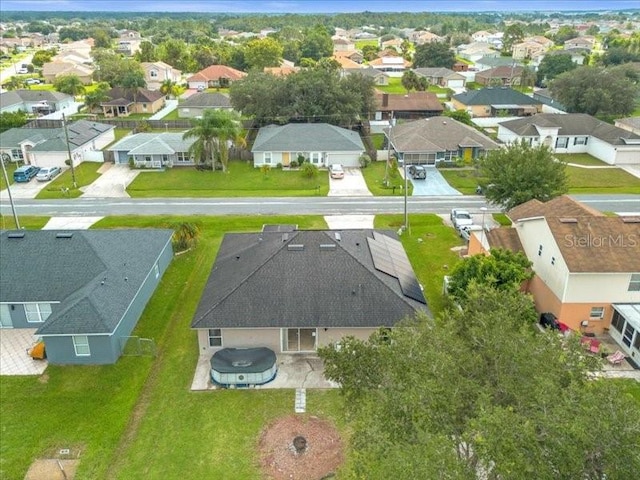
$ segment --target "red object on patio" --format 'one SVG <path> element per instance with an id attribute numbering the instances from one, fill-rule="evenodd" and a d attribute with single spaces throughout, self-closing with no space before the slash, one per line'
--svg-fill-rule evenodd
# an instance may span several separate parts
<path id="1" fill-rule="evenodd" d="M 589 337 L 583 336 L 581 339 L 581 344 L 584 349 L 596 354 L 600 352 L 600 346 L 601 342 L 593 337 Z"/>
<path id="2" fill-rule="evenodd" d="M 563 333 L 569 330 L 570 329 L 569 326 L 561 322 L 558 322 L 559 330 Z"/>

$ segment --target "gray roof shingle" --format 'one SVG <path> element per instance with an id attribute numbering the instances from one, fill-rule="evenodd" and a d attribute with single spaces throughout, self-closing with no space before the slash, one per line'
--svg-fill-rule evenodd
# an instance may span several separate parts
<path id="1" fill-rule="evenodd" d="M 111 151 L 124 151 L 133 154 L 172 154 L 178 152 L 187 152 L 196 139 L 195 138 L 183 139 L 184 132 L 163 132 L 161 133 L 140 133 L 127 136 L 123 138 L 107 149 Z"/>
<path id="2" fill-rule="evenodd" d="M 228 96 L 220 93 L 214 93 L 201 92 L 192 95 L 179 104 L 179 108 L 187 107 L 198 108 L 231 108 L 231 103 Z"/>
<path id="3" fill-rule="evenodd" d="M 343 230 L 338 232 L 341 240 L 336 240 L 336 231 L 296 231 L 284 234 L 280 232 L 234 233 L 225 235 L 193 320 L 191 328 L 338 327 L 368 327 L 391 326 L 420 309 L 426 310 L 426 305 L 404 295 L 398 279 L 375 269 L 368 242 L 373 236 L 373 230 Z M 390 237 L 396 237 L 394 232 L 383 232 Z M 412 270 L 409 275 L 415 276 Z"/>
<path id="4" fill-rule="evenodd" d="M 50 335 L 111 333 L 118 324 L 163 250 L 171 240 L 172 230 L 132 229 L 102 230 L 73 231 L 71 238 L 57 238 L 60 231 L 52 230 L 23 231 L 23 238 L 10 238 L 17 232 L 0 231 L 0 302 L 28 303 L 33 302 L 61 302 L 52 304 L 52 314 L 40 328 L 37 334 Z"/>
<path id="5" fill-rule="evenodd" d="M 269 125 L 260 129 L 253 145 L 252 152 L 273 151 L 277 152 L 288 151 L 341 151 L 364 152 L 365 148 L 358 133 L 347 129 L 324 123 L 302 123 L 298 124 L 288 124 L 283 126 Z"/>
<path id="6" fill-rule="evenodd" d="M 489 87 L 477 90 L 474 90 L 452 96 L 453 98 L 465 105 L 538 105 L 542 102 L 513 89 L 504 87 Z"/>

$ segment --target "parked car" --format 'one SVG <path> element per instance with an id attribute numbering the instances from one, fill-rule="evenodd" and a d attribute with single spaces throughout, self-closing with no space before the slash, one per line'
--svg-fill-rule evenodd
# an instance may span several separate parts
<path id="1" fill-rule="evenodd" d="M 418 165 L 411 165 L 408 167 L 408 171 L 411 176 L 412 179 L 426 179 L 426 169 L 424 166 Z"/>
<path id="2" fill-rule="evenodd" d="M 341 164 L 333 164 L 329 166 L 330 177 L 334 179 L 340 179 L 344 178 L 344 170 Z"/>
<path id="3" fill-rule="evenodd" d="M 61 168 L 56 166 L 51 167 L 47 167 L 40 169 L 36 176 L 36 181 L 48 181 L 52 179 L 61 173 Z"/>
<path id="4" fill-rule="evenodd" d="M 197 92 L 203 92 L 205 91 L 205 87 L 201 85 L 197 87 Z"/>
<path id="5" fill-rule="evenodd" d="M 462 237 L 465 241 L 469 241 L 471 234 L 471 232 L 476 231 L 481 232 L 484 228 L 480 225 L 470 224 L 472 225 L 464 225 L 459 228 L 459 233 L 461 238 Z"/>
<path id="6" fill-rule="evenodd" d="M 13 174 L 14 182 L 28 182 L 35 176 L 36 176 L 40 169 L 38 167 L 31 165 L 26 165 L 16 169 Z"/>
<path id="7" fill-rule="evenodd" d="M 452 209 L 450 217 L 454 226 L 458 231 L 463 226 L 472 225 L 473 221 L 472 217 L 468 211 L 459 209 Z"/>
<path id="8" fill-rule="evenodd" d="M 17 74 L 28 74 L 29 72 L 27 68 L 21 68 L 17 69 Z"/>
<path id="9" fill-rule="evenodd" d="M 29 78 L 24 82 L 28 85 L 33 85 L 40 84 L 41 82 L 41 80 L 36 78 Z"/>

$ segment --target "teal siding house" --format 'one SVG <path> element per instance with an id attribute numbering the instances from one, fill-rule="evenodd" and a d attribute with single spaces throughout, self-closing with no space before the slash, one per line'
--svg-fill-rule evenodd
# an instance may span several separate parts
<path id="1" fill-rule="evenodd" d="M 127 338 L 132 332 L 173 257 L 172 230 L 139 229 L 62 231 L 51 230 L 0 231 L 0 328 L 31 328 L 45 343 L 47 358 L 50 364 L 111 364 L 116 362 L 122 353 Z"/>

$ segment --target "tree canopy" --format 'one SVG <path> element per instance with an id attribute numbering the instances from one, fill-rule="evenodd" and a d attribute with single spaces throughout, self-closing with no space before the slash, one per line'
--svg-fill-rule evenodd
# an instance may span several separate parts
<path id="1" fill-rule="evenodd" d="M 481 183 L 487 199 L 491 202 L 507 210 L 532 199 L 546 201 L 561 195 L 567 192 L 566 165 L 555 159 L 551 150 L 546 145 L 530 146 L 526 140 L 510 144 L 506 147 L 490 151 L 486 156 L 479 161 L 480 174 L 487 180 Z"/>
<path id="2" fill-rule="evenodd" d="M 431 67 L 442 67 L 451 69 L 455 63 L 455 55 L 449 46 L 449 45 L 443 42 L 430 42 L 416 47 L 413 62 L 414 68 Z"/>
<path id="3" fill-rule="evenodd" d="M 537 82 L 539 85 L 550 81 L 554 79 L 559 75 L 565 72 L 575 69 L 577 66 L 572 60 L 570 53 L 563 54 L 545 55 L 538 67 L 537 74 Z"/>
<path id="4" fill-rule="evenodd" d="M 85 88 L 82 82 L 79 77 L 75 74 L 67 74 L 59 76 L 55 79 L 54 84 L 54 88 L 58 91 L 69 95 L 76 96 L 85 92 Z"/>
<path id="5" fill-rule="evenodd" d="M 578 336 L 564 338 L 552 332 L 540 333 L 533 325 L 537 318 L 531 299 L 516 291 L 472 286 L 461 309 L 451 309 L 434 321 L 421 316 L 389 331 L 377 332 L 367 342 L 348 337 L 317 351 L 325 363 L 325 376 L 340 383 L 352 431 L 351 437 L 352 459 L 345 473 L 346 478 L 388 479 L 441 478 L 466 480 L 470 478 L 554 480 L 558 479 L 621 480 L 634 477 L 640 467 L 639 441 L 640 413 L 636 404 L 611 380 L 590 378 L 589 372 L 599 370 L 600 359 L 587 356 L 580 347 Z"/>
<path id="6" fill-rule="evenodd" d="M 598 115 L 618 115 L 623 116 L 630 115 L 635 107 L 635 103 L 630 99 L 635 99 L 638 94 L 638 86 L 620 70 L 624 65 L 609 68 L 585 66 L 577 68 L 556 77 L 549 85 L 550 90 L 554 97 L 571 112 L 586 113 L 593 116 Z"/>
<path id="7" fill-rule="evenodd" d="M 261 71 L 266 67 L 277 67 L 281 62 L 283 55 L 283 46 L 276 40 L 267 36 L 267 38 L 253 40 L 247 43 L 245 50 L 245 61 L 250 69 L 253 69 Z"/>

